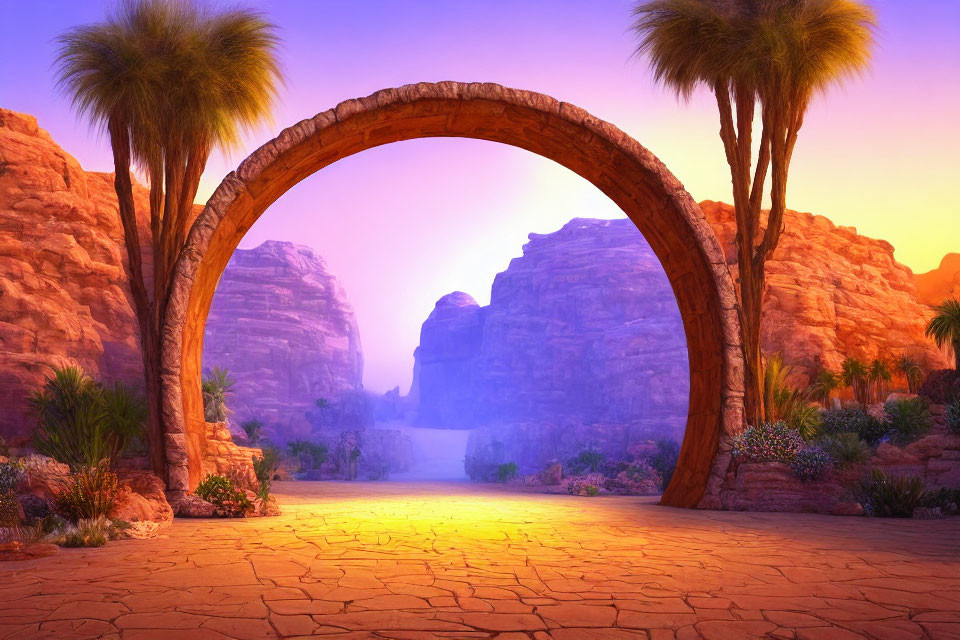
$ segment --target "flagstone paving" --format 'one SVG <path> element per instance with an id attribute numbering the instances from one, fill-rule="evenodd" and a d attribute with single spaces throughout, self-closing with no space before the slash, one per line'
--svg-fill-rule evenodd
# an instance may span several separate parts
<path id="1" fill-rule="evenodd" d="M 276 490 L 285 515 L 275 518 L 236 520 L 176 520 L 158 539 L 118 541 L 100 549 L 66 550 L 52 557 L 0 565 L 0 638 L 223 639 L 250 640 L 285 637 L 429 639 L 484 638 L 536 640 L 792 638 L 807 640 L 960 638 L 960 519 L 929 521 L 862 519 L 799 514 L 760 514 L 688 511 L 656 506 L 652 498 L 544 496 L 468 484 L 335 483 L 278 483 Z"/>

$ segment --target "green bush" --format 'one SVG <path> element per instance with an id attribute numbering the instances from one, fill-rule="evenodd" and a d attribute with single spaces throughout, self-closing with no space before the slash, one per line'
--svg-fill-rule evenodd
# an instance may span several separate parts
<path id="1" fill-rule="evenodd" d="M 871 451 L 869 446 L 855 433 L 839 433 L 835 435 L 826 437 L 821 440 L 820 444 L 830 456 L 835 466 L 844 467 L 865 462 L 869 459 Z"/>
<path id="2" fill-rule="evenodd" d="M 101 547 L 108 541 L 122 537 L 124 531 L 130 527 L 129 523 L 117 520 L 113 521 L 101 516 L 102 517 L 82 519 L 74 524 L 58 522 L 53 524 L 50 532 L 45 532 L 43 523 L 35 527 L 37 535 L 43 536 L 40 539 L 65 547 Z"/>
<path id="3" fill-rule="evenodd" d="M 329 447 L 324 443 L 314 443 L 303 440 L 297 440 L 288 443 L 288 449 L 291 455 L 296 457 L 300 460 L 302 467 L 313 469 L 320 469 L 327 460 L 329 452 Z"/>
<path id="4" fill-rule="evenodd" d="M 260 457 L 253 456 L 252 460 L 254 470 L 258 483 L 257 496 L 261 503 L 265 503 L 269 498 L 273 475 L 277 472 L 279 455 L 275 449 L 269 448 L 262 449 L 263 455 Z"/>
<path id="5" fill-rule="evenodd" d="M 808 482 L 818 480 L 822 478 L 830 467 L 832 462 L 828 453 L 822 448 L 816 445 L 812 445 L 804 448 L 799 451 L 790 463 L 794 475 L 804 482 Z"/>
<path id="6" fill-rule="evenodd" d="M 834 436 L 841 433 L 855 433 L 864 441 L 870 445 L 874 445 L 886 436 L 889 432 L 890 428 L 887 422 L 874 417 L 866 413 L 863 409 L 856 407 L 849 407 L 840 409 L 822 411 L 821 435 L 826 436 Z"/>
<path id="7" fill-rule="evenodd" d="M 148 413 L 144 399 L 122 384 L 106 387 L 88 377 L 77 367 L 54 369 L 54 374 L 31 399 L 31 407 L 38 421 L 33 433 L 34 445 L 38 452 L 70 465 L 72 469 L 97 466 L 104 460 L 115 462 L 127 447 L 142 437 Z"/>
<path id="8" fill-rule="evenodd" d="M 498 466 L 497 471 L 497 478 L 500 483 L 505 483 L 517 477 L 518 475 L 518 465 L 514 462 L 508 462 Z"/>
<path id="9" fill-rule="evenodd" d="M 669 484 L 676 467 L 679 455 L 680 446 L 677 442 L 667 439 L 662 439 L 657 441 L 657 451 L 653 454 L 647 457 L 646 462 L 655 470 L 659 473 L 662 479 L 662 483 L 661 490 L 665 490 Z"/>
<path id="10" fill-rule="evenodd" d="M 919 506 L 927 508 L 939 508 L 942 513 L 950 515 L 955 514 L 960 510 L 960 488 L 940 488 L 936 490 L 926 491 L 921 499 Z"/>
<path id="11" fill-rule="evenodd" d="M 244 517 L 253 507 L 243 490 L 236 488 L 228 478 L 222 475 L 208 474 L 199 484 L 194 493 L 202 499 L 209 502 L 217 507 L 217 514 L 226 517 Z"/>
<path id="12" fill-rule="evenodd" d="M 874 469 L 869 477 L 860 483 L 859 497 L 864 509 L 865 514 L 881 517 L 895 517 L 908 518 L 912 516 L 915 509 L 919 506 L 924 495 L 924 480 L 918 476 L 895 476 L 889 475 L 878 469 Z"/>
<path id="13" fill-rule="evenodd" d="M 578 455 L 568 460 L 564 466 L 565 471 L 571 475 L 580 475 L 588 473 L 596 473 L 602 470 L 606 461 L 606 456 L 602 452 L 594 450 L 581 450 Z"/>
<path id="14" fill-rule="evenodd" d="M 755 426 L 750 426 L 735 438 L 733 448 L 734 455 L 750 462 L 791 462 L 804 446 L 804 441 L 799 432 L 789 428 L 784 421 L 772 422 L 762 422 Z"/>
<path id="15" fill-rule="evenodd" d="M 932 419 L 930 415 L 927 401 L 919 397 L 894 400 L 887 402 L 884 408 L 891 428 L 891 439 L 898 444 L 906 444 L 914 441 L 925 435 L 932 426 Z"/>
<path id="16" fill-rule="evenodd" d="M 74 523 L 84 519 L 94 519 L 105 517 L 113 507 L 119 492 L 119 481 L 117 476 L 104 462 L 94 467 L 84 467 L 73 473 L 66 485 L 55 497 L 56 510 L 64 517 Z"/>
<path id="17" fill-rule="evenodd" d="M 960 435 L 960 398 L 947 406 L 946 411 L 946 420 L 948 428 L 954 433 Z"/>
<path id="18" fill-rule="evenodd" d="M 600 494 L 600 485 L 606 480 L 599 474 L 595 473 L 584 477 L 572 478 L 567 487 L 568 494 L 587 497 L 593 497 Z"/>

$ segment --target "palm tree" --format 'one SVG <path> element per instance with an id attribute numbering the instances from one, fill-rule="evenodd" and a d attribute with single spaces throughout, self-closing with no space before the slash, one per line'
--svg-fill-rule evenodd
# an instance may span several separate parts
<path id="1" fill-rule="evenodd" d="M 830 398 L 831 392 L 839 387 L 840 381 L 836 373 L 826 368 L 820 368 L 814 375 L 809 388 L 811 396 L 820 403 L 823 408 L 827 408 Z"/>
<path id="2" fill-rule="evenodd" d="M 808 106 L 815 95 L 867 68 L 873 41 L 874 14 L 870 8 L 855 0 L 642 0 L 634 7 L 634 30 L 639 40 L 637 55 L 648 55 L 656 81 L 673 89 L 680 98 L 689 98 L 697 87 L 704 86 L 715 94 L 721 122 L 720 134 L 732 179 L 736 226 L 742 340 L 746 362 L 745 411 L 749 423 L 763 416 L 760 338 L 761 308 L 765 285 L 765 263 L 777 247 L 784 225 L 787 179 L 794 148 Z M 771 172 L 771 207 L 763 229 L 761 207 L 768 168 Z M 758 103 L 762 125 L 755 166 L 753 162 L 753 124 Z"/>
<path id="3" fill-rule="evenodd" d="M 948 298 L 934 308 L 936 315 L 929 321 L 925 332 L 927 337 L 932 337 L 940 349 L 945 345 L 950 345 L 953 351 L 955 360 L 955 370 L 960 374 L 960 299 L 954 298 Z"/>
<path id="4" fill-rule="evenodd" d="M 264 424 L 261 420 L 255 418 L 244 421 L 239 425 L 245 434 L 249 443 L 252 445 L 256 445 L 259 441 L 261 437 Z"/>
<path id="5" fill-rule="evenodd" d="M 843 362 L 841 366 L 841 380 L 844 385 L 852 388 L 855 400 L 861 405 L 866 406 L 869 402 L 869 389 L 867 381 L 869 376 L 869 368 L 863 361 L 852 357 L 847 357 Z"/>
<path id="6" fill-rule="evenodd" d="M 114 184 L 127 254 L 126 268 L 139 328 L 149 413 L 148 436 L 152 466 L 157 473 L 163 472 L 164 460 L 160 389 L 160 333 L 174 267 L 195 216 L 194 201 L 203 170 L 212 148 L 234 146 L 242 129 L 251 127 L 266 117 L 281 75 L 275 55 L 278 42 L 274 27 L 259 14 L 247 9 L 202 10 L 190 0 L 125 0 L 104 22 L 72 28 L 60 36 L 56 63 L 59 88 L 71 98 L 76 111 L 109 134 L 114 161 Z M 135 207 L 130 170 L 135 163 L 150 180 L 149 219 L 139 226 Z M 142 233 L 151 256 L 152 274 L 145 273 L 140 237 Z"/>
<path id="7" fill-rule="evenodd" d="M 869 383 L 871 383 L 871 394 L 873 402 L 882 402 L 884 398 L 886 390 L 886 384 L 892 380 L 892 374 L 884 358 L 878 357 L 873 360 L 869 366 L 867 378 Z"/>
<path id="8" fill-rule="evenodd" d="M 227 397 L 232 394 L 232 388 L 235 383 L 228 370 L 216 366 L 205 375 L 201 383 L 205 418 L 206 422 L 225 422 L 230 412 L 227 406 Z"/>
<path id="9" fill-rule="evenodd" d="M 923 377 L 923 373 L 917 360 L 906 354 L 903 354 L 895 360 L 894 365 L 897 371 L 903 375 L 907 382 L 909 392 L 913 394 L 918 393 Z"/>

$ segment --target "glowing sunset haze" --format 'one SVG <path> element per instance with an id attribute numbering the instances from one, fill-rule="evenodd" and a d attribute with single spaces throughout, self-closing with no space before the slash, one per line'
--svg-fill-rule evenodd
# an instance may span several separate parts
<path id="1" fill-rule="evenodd" d="M 201 203 L 241 159 L 284 127 L 349 98 L 416 81 L 487 81 L 538 91 L 577 105 L 625 130 L 661 158 L 696 198 L 730 201 L 729 173 L 721 152 L 714 97 L 704 92 L 682 105 L 667 91 L 653 87 L 646 63 L 632 58 L 635 41 L 629 27 L 630 1 L 580 2 L 413 3 L 387 2 L 331 3 L 288 0 L 255 4 L 282 28 L 281 60 L 287 74 L 272 125 L 249 133 L 242 148 L 210 159 L 196 200 Z M 249 232 L 241 246 L 249 249 L 268 239 L 304 243 L 319 252 L 345 288 L 356 311 L 366 359 L 365 385 L 375 392 L 409 384 L 419 327 L 441 295 L 460 289 L 486 304 L 493 276 L 518 254 L 529 232 L 553 232 L 574 216 L 612 218 L 624 215 L 595 188 L 558 165 L 518 149 L 473 140 L 441 139 L 398 143 L 350 157 L 309 178 L 280 199 Z M 955 190 L 960 173 L 956 152 L 960 145 L 960 38 L 960 3 L 945 1 L 912 2 L 874 1 L 880 26 L 872 71 L 812 106 L 800 136 L 791 173 L 788 207 L 813 212 L 895 244 L 897 259 L 918 272 L 936 268 L 944 254 L 960 249 L 960 206 Z M 6 4 L 0 30 L 0 104 L 31 115 L 88 170 L 112 170 L 108 141 L 79 121 L 66 99 L 55 94 L 52 68 L 57 35 L 70 26 L 102 20 L 110 2 L 37 1 Z"/>

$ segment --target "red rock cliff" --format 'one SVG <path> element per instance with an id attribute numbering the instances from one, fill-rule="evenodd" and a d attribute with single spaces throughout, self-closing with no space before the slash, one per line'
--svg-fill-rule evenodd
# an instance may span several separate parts
<path id="1" fill-rule="evenodd" d="M 906 352 L 919 359 L 925 371 L 948 366 L 946 355 L 923 335 L 931 311 L 919 298 L 912 270 L 893 259 L 894 247 L 888 242 L 859 235 L 855 228 L 837 226 L 823 216 L 787 211 L 784 231 L 777 249 L 767 266 L 767 291 L 765 296 L 762 344 L 766 352 L 781 351 L 786 362 L 805 368 L 811 368 L 819 355 L 826 366 L 837 369 L 846 356 L 871 359 L 879 355 L 890 356 Z M 732 205 L 704 200 L 701 207 L 725 248 L 727 260 L 736 277 L 735 225 Z"/>
<path id="2" fill-rule="evenodd" d="M 111 174 L 86 172 L 41 129 L 33 117 L 0 109 L 0 408 L 0 433 L 8 438 L 25 435 L 29 430 L 27 396 L 41 385 L 51 367 L 77 363 L 90 374 L 107 380 L 124 379 L 137 382 L 142 379 L 136 324 L 131 308 L 122 260 L 126 260 Z M 140 188 L 138 206 L 146 206 L 146 191 Z"/>
<path id="3" fill-rule="evenodd" d="M 920 302 L 929 305 L 936 305 L 951 297 L 960 299 L 960 253 L 950 253 L 943 258 L 938 268 L 922 274 L 916 274 L 917 296 Z"/>

